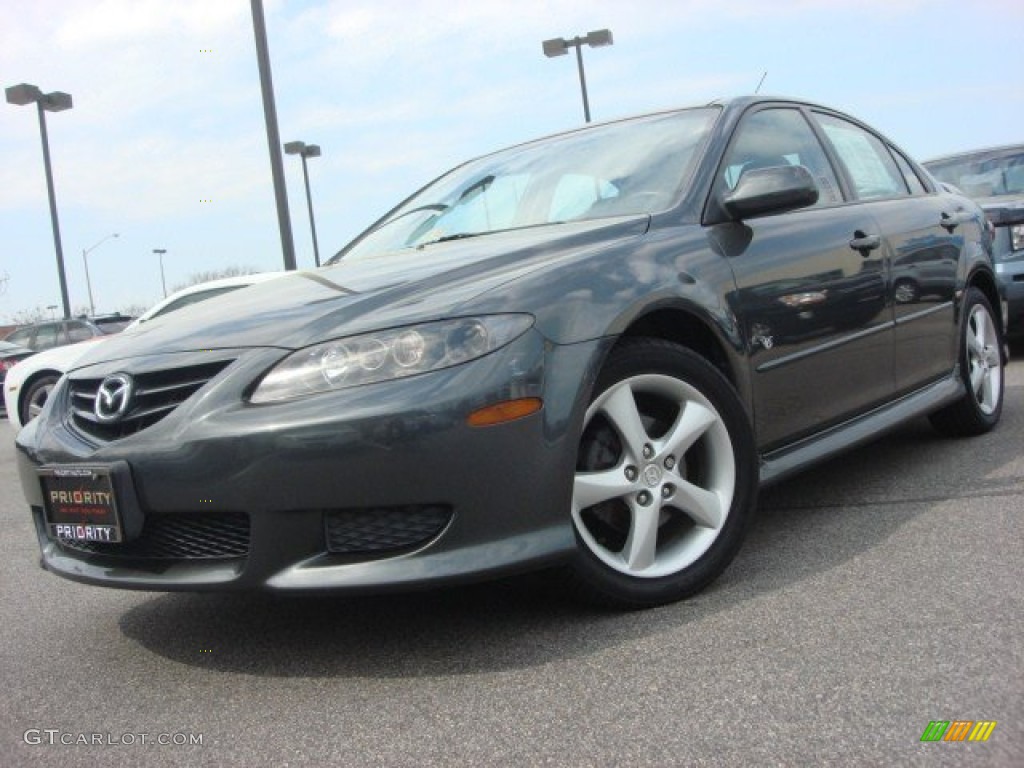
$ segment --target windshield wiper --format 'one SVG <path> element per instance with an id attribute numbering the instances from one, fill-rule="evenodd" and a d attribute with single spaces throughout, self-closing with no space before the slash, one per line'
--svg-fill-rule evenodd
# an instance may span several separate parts
<path id="1" fill-rule="evenodd" d="M 443 236 L 417 244 L 415 248 L 420 249 L 428 245 L 476 237 L 491 233 L 498 230 L 484 232 L 469 232 L 457 233 Z"/>

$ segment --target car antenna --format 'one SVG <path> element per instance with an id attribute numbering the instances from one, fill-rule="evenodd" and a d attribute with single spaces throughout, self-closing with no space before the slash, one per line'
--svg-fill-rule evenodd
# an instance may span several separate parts
<path id="1" fill-rule="evenodd" d="M 767 69 L 763 74 L 754 92 L 755 94 L 759 93 L 761 87 L 767 75 Z"/>

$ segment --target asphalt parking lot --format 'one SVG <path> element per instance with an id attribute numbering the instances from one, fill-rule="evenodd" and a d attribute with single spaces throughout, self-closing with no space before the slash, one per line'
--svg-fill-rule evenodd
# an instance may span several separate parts
<path id="1" fill-rule="evenodd" d="M 757 523 L 738 559 L 715 585 L 689 602 L 643 612 L 615 614 L 576 605 L 551 586 L 555 573 L 433 593 L 354 599 L 133 593 L 76 585 L 43 572 L 13 466 L 12 431 L 0 423 L 0 688 L 0 765 L 364 766 L 541 765 L 598 766 L 1024 765 L 1024 360 L 1009 365 L 1004 419 L 994 434 L 966 441 L 943 440 L 923 420 L 764 493 Z M 920 742 L 924 730 L 933 721 L 996 721 L 988 742 Z"/>

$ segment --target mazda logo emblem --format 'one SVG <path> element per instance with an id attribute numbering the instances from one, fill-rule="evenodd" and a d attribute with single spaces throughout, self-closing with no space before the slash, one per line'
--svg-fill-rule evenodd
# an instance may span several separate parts
<path id="1" fill-rule="evenodd" d="M 118 373 L 106 377 L 99 386 L 94 406 L 94 413 L 99 423 L 108 424 L 120 420 L 127 412 L 131 404 L 134 387 L 132 378 L 128 374 Z"/>

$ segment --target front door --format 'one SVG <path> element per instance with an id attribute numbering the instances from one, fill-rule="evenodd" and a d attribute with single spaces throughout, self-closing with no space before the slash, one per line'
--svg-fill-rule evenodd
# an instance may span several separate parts
<path id="1" fill-rule="evenodd" d="M 863 412 L 892 397 L 892 318 L 888 266 L 875 220 L 861 203 L 845 204 L 834 168 L 804 114 L 796 108 L 768 107 L 743 116 L 724 159 L 718 184 L 731 188 L 746 169 L 785 164 L 804 165 L 815 180 L 820 194 L 815 207 L 711 227 L 709 234 L 717 250 L 728 258 L 738 287 L 732 305 L 750 347 L 756 430 L 762 452 L 814 433 Z"/>

